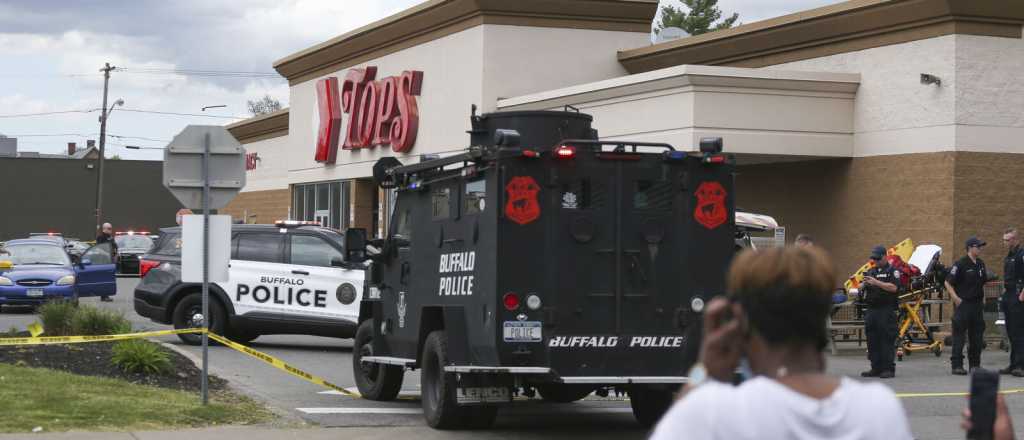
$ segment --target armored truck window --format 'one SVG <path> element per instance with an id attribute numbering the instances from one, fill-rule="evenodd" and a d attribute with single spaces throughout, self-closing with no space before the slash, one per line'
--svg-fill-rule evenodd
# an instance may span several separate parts
<path id="1" fill-rule="evenodd" d="M 412 219 L 410 210 L 406 209 L 396 214 L 397 218 L 394 234 L 396 236 L 408 240 L 412 240 Z"/>
<path id="2" fill-rule="evenodd" d="M 341 259 L 342 255 L 340 251 L 319 237 L 304 235 L 291 235 L 290 264 L 297 265 L 330 267 L 332 259 Z"/>
<path id="3" fill-rule="evenodd" d="M 465 193 L 463 200 L 464 210 L 465 214 L 477 214 L 481 212 L 485 209 L 486 189 L 486 180 L 479 180 L 467 182 L 465 186 Z"/>
<path id="4" fill-rule="evenodd" d="M 442 188 L 433 190 L 432 195 L 432 216 L 433 220 L 442 220 L 450 218 L 451 192 L 449 188 Z"/>
<path id="5" fill-rule="evenodd" d="M 281 263 L 282 261 L 284 234 L 247 234 L 243 233 L 238 235 L 237 260 Z"/>

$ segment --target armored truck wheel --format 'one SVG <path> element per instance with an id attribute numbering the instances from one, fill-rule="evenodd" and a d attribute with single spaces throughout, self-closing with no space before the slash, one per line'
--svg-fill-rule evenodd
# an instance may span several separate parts
<path id="1" fill-rule="evenodd" d="M 372 320 L 366 320 L 359 325 L 354 339 L 352 359 L 354 376 L 359 391 L 363 397 L 371 400 L 382 401 L 394 400 L 399 394 L 403 380 L 404 372 L 402 367 L 375 363 L 362 363 L 362 357 L 373 355 L 372 342 L 373 333 Z"/>
<path id="2" fill-rule="evenodd" d="M 631 389 L 629 393 L 632 409 L 636 419 L 643 427 L 651 427 L 656 424 L 673 403 L 673 395 L 672 391 L 667 389 L 653 388 L 637 386 Z"/>
<path id="3" fill-rule="evenodd" d="M 570 403 L 584 398 L 594 391 L 594 387 L 584 385 L 549 384 L 536 387 L 542 398 L 547 401 L 557 403 Z"/>
<path id="4" fill-rule="evenodd" d="M 438 330 L 430 333 L 425 342 L 423 350 L 421 377 L 422 406 L 428 425 L 436 429 L 459 429 L 468 428 L 482 429 L 490 427 L 493 423 L 497 412 L 497 407 L 492 405 L 459 407 L 456 402 L 456 383 L 455 374 L 444 372 L 444 366 L 448 364 L 447 343 L 446 332 Z"/>
<path id="5" fill-rule="evenodd" d="M 202 295 L 198 291 L 187 295 L 179 301 L 174 310 L 172 318 L 175 329 L 199 328 L 203 326 L 204 317 L 202 313 Z M 220 302 L 211 298 L 209 302 L 209 332 L 220 335 L 225 335 L 226 321 L 226 315 Z M 202 340 L 202 334 L 178 334 L 179 338 L 188 345 L 200 345 Z"/>

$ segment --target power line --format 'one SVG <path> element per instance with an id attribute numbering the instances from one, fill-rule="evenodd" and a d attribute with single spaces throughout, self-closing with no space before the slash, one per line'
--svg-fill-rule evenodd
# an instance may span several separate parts
<path id="1" fill-rule="evenodd" d="M 230 116 L 225 116 L 201 114 L 183 113 L 159 111 L 137 109 L 119 108 L 118 111 L 142 113 L 181 116 L 205 117 L 208 118 L 235 119 L 248 119 L 248 117 Z"/>
<path id="2" fill-rule="evenodd" d="M 106 136 L 121 139 L 134 139 L 147 141 L 158 142 L 170 142 L 170 140 L 159 139 L 137 136 L 117 135 L 108 133 Z"/>
<path id="3" fill-rule="evenodd" d="M 245 78 L 255 78 L 284 80 L 285 79 L 275 72 L 257 72 L 235 71 L 204 70 L 194 69 L 172 69 L 150 68 L 118 68 L 117 71 L 126 73 L 137 74 L 164 75 L 194 76 L 197 77 L 222 77 Z"/>
<path id="4" fill-rule="evenodd" d="M 0 118 L 12 118 L 25 117 L 42 116 L 62 114 L 77 113 L 89 113 L 101 110 L 97 108 L 96 109 L 76 110 L 51 111 L 49 112 L 25 113 L 17 114 L 0 114 Z"/>

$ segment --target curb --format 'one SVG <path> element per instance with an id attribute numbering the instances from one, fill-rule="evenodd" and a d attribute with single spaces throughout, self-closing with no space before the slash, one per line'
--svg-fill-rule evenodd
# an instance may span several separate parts
<path id="1" fill-rule="evenodd" d="M 268 409 L 272 413 L 277 416 L 285 423 L 275 422 L 267 424 L 274 427 L 305 427 L 311 427 L 315 426 L 288 409 L 282 408 L 272 404 L 263 396 L 257 391 L 235 383 L 223 377 L 217 376 L 221 379 L 225 381 L 226 385 L 229 390 L 246 396 L 254 400 Z M 177 345 L 161 341 L 151 340 L 165 348 L 175 352 L 190 360 L 198 369 L 202 370 L 202 361 L 201 357 Z"/>

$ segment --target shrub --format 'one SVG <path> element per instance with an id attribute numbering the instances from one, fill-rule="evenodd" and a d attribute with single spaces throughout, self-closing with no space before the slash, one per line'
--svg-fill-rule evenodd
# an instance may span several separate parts
<path id="1" fill-rule="evenodd" d="M 105 335 L 129 332 L 131 328 L 130 322 L 118 311 L 100 309 L 92 306 L 82 305 L 72 317 L 71 329 L 75 335 L 89 336 L 96 335 Z"/>
<path id="2" fill-rule="evenodd" d="M 157 344 L 141 339 L 123 340 L 115 343 L 112 349 L 112 363 L 128 373 L 165 374 L 171 370 L 171 362 L 166 352 Z"/>
<path id="3" fill-rule="evenodd" d="M 72 322 L 77 310 L 76 306 L 72 302 L 66 301 L 51 301 L 39 307 L 38 312 L 44 328 L 45 336 L 63 336 L 72 335 Z"/>

